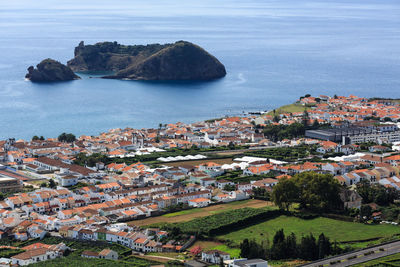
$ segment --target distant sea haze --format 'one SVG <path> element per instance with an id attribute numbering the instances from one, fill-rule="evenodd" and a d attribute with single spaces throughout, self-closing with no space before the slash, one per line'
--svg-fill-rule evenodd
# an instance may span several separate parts
<path id="1" fill-rule="evenodd" d="M 37 1 L 0 1 L 0 139 L 11 137 L 29 139 L 35 134 L 53 138 L 64 132 L 93 135 L 114 128 L 132 127 L 136 128 L 157 127 L 159 123 L 182 122 L 194 122 L 226 115 L 238 115 L 245 111 L 267 110 L 296 101 L 301 95 L 347 95 L 352 94 L 365 97 L 383 97 L 400 98 L 400 5 L 398 1 L 362 0 L 347 1 L 341 0 L 285 0 L 277 1 L 227 0 L 147 1 L 65 0 L 55 1 L 49 0 Z M 88 44 L 104 41 L 117 41 L 123 44 L 165 43 L 186 40 L 198 44 L 217 57 L 226 67 L 228 74 L 224 79 L 208 82 L 149 82 L 90 79 L 88 74 L 80 74 L 82 80 L 52 84 L 34 84 L 23 79 L 28 66 L 37 64 L 45 58 L 53 58 L 64 63 L 73 57 L 74 48 L 82 39 Z"/>

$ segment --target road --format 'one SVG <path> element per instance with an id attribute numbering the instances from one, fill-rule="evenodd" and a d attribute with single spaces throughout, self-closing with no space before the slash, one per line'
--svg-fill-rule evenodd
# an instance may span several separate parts
<path id="1" fill-rule="evenodd" d="M 357 251 L 343 255 L 340 255 L 336 257 L 332 257 L 327 259 L 313 262 L 299 266 L 310 267 L 335 266 L 349 266 L 365 262 L 376 259 L 382 257 L 398 253 L 400 253 L 400 241 L 390 243 L 378 246 Z"/>

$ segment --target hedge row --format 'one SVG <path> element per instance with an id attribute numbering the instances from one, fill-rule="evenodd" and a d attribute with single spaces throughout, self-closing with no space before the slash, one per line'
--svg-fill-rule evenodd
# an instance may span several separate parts
<path id="1" fill-rule="evenodd" d="M 181 232 L 189 234 L 194 234 L 198 236 L 214 236 L 214 235 L 232 231 L 239 228 L 246 227 L 251 224 L 254 224 L 266 219 L 270 219 L 282 215 L 282 211 L 276 210 L 269 210 L 250 208 L 244 208 L 235 210 L 228 211 L 205 217 L 193 219 L 193 220 L 176 224 L 168 224 L 164 227 L 171 231 L 174 228 L 179 228 Z"/>

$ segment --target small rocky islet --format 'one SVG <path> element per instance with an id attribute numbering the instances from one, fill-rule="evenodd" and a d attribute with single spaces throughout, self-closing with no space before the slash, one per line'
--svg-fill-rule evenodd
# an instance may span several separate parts
<path id="1" fill-rule="evenodd" d="M 55 60 L 49 58 L 40 62 L 35 69 L 32 65 L 28 68 L 28 72 L 25 77 L 33 82 L 48 82 L 67 81 L 79 79 L 81 78 L 75 74 L 69 67 Z"/>
<path id="2" fill-rule="evenodd" d="M 74 49 L 74 58 L 64 65 L 57 61 L 51 59 L 47 59 L 38 64 L 36 69 L 32 66 L 28 68 L 27 78 L 34 82 L 41 82 L 66 81 L 80 78 L 73 72 L 109 71 L 114 73 L 101 78 L 113 79 L 161 81 L 166 80 L 196 80 L 203 81 L 212 80 L 224 77 L 226 74 L 225 66 L 215 57 L 199 46 L 186 41 L 180 41 L 170 44 L 128 45 L 122 45 L 116 42 L 102 42 L 91 45 L 85 45 L 83 41 Z"/>

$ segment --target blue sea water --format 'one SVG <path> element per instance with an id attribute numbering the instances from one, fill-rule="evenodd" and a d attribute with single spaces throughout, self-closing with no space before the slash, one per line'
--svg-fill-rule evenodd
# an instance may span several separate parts
<path id="1" fill-rule="evenodd" d="M 240 114 L 244 111 L 265 110 L 295 101 L 299 96 L 309 93 L 314 95 L 327 94 L 392 97 L 400 97 L 400 2 L 396 0 L 182 0 L 156 0 L 148 1 L 126 0 L 39 0 L 0 0 L 0 139 L 9 137 L 26 138 L 36 135 L 54 137 L 63 131 L 77 134 L 96 134 L 116 127 L 157 127 L 159 123 L 183 121 L 190 122 L 232 114 Z M 90 79 L 88 75 L 82 75 L 82 80 L 53 84 L 34 84 L 24 79 L 27 67 L 49 57 L 65 63 L 72 58 L 74 48 L 82 39 L 88 44 L 103 41 L 117 41 L 124 44 L 164 43 L 185 40 L 198 44 L 216 56 L 226 67 L 228 73 L 225 78 L 210 82 L 149 82 Z"/>

